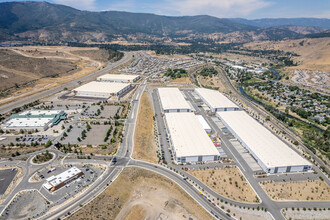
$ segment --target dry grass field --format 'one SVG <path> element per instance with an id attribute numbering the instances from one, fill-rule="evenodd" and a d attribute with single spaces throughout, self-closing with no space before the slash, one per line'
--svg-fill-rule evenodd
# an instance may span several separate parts
<path id="1" fill-rule="evenodd" d="M 83 50 L 72 50 L 71 53 L 77 55 L 85 57 L 88 57 L 89 59 L 96 60 L 102 62 L 107 62 L 108 60 L 109 54 L 106 50 L 102 49 L 101 49 L 93 48 L 95 49 Z"/>
<path id="2" fill-rule="evenodd" d="M 258 202 L 256 195 L 251 187 L 246 180 L 237 167 L 232 167 L 228 168 L 224 168 L 201 170 L 193 170 L 188 172 L 200 180 L 209 187 L 219 194 L 231 199 L 238 201 L 252 203 Z"/>
<path id="3" fill-rule="evenodd" d="M 222 53 L 218 53 L 220 54 L 212 53 L 206 53 L 206 56 L 212 56 L 219 59 L 239 60 L 244 61 L 242 62 L 264 63 L 268 63 L 270 62 L 268 59 L 264 58 L 257 57 L 246 55 L 234 53 L 226 52 Z"/>
<path id="4" fill-rule="evenodd" d="M 20 147 L 16 146 L 10 147 L 12 146 L 1 146 L 0 149 L 0 157 L 5 157 L 13 155 L 11 154 L 16 154 L 17 151 L 20 155 L 26 154 L 41 150 L 42 149 L 44 149 L 44 146 L 40 145 L 38 146 Z"/>
<path id="5" fill-rule="evenodd" d="M 0 104 L 2 104 L 37 93 L 43 90 L 49 89 L 61 84 L 71 81 L 93 72 L 102 67 L 106 63 L 97 60 L 105 52 L 96 48 L 53 47 L 32 46 L 25 47 L 5 48 L 0 48 L 0 79 L 2 79 L 0 83 L 1 88 L 0 95 L 1 95 Z M 81 53 L 84 55 L 77 55 L 73 53 Z M 87 49 L 87 52 L 82 52 Z M 99 53 L 99 56 L 94 55 Z"/>
<path id="6" fill-rule="evenodd" d="M 141 98 L 135 133 L 134 142 L 134 147 L 133 158 L 147 161 L 157 163 L 158 159 L 157 161 L 155 146 L 155 140 L 153 132 L 154 128 L 153 127 L 153 117 L 154 113 L 153 110 L 152 105 L 146 93 L 144 93 Z"/>
<path id="7" fill-rule="evenodd" d="M 294 61 L 298 62 L 298 66 L 290 67 L 290 69 L 305 69 L 309 70 L 330 71 L 330 38 L 316 38 L 314 39 L 303 39 L 293 40 L 271 41 L 254 42 L 246 44 L 244 46 L 251 49 L 276 50 L 282 50 L 286 52 L 292 52 L 296 53 L 301 56 L 293 57 Z"/>
<path id="8" fill-rule="evenodd" d="M 330 188 L 324 181 L 318 180 L 314 181 L 313 179 L 308 181 L 290 182 L 261 182 L 260 184 L 267 194 L 274 200 L 298 200 L 305 201 L 303 200 L 313 201 L 311 200 L 318 201 L 330 201 Z"/>
<path id="9" fill-rule="evenodd" d="M 68 218 L 69 220 L 82 219 L 127 219 L 129 220 L 150 219 L 212 219 L 212 217 L 178 186 L 168 179 L 162 176 L 149 171 L 138 168 L 125 168 L 118 178 L 101 194 L 85 206 Z"/>
<path id="10" fill-rule="evenodd" d="M 76 69 L 75 64 L 68 60 L 60 60 L 37 58 L 25 57 L 11 50 L 1 49 L 0 52 L 0 77 L 1 79 L 0 84 L 1 90 L 10 88 L 11 87 L 19 86 L 26 83 L 46 77 L 55 77 L 58 75 L 68 74 Z"/>
<path id="11" fill-rule="evenodd" d="M 192 84 L 192 83 L 189 77 L 184 77 L 180 78 L 172 79 L 169 81 L 179 83 Z"/>
<path id="12" fill-rule="evenodd" d="M 211 77 L 211 78 L 207 76 L 208 77 L 204 77 L 199 75 L 198 78 L 199 83 L 204 86 L 211 87 L 218 87 L 220 92 L 225 92 L 227 91 L 225 85 L 224 85 L 219 77 L 220 76 L 215 76 Z"/>

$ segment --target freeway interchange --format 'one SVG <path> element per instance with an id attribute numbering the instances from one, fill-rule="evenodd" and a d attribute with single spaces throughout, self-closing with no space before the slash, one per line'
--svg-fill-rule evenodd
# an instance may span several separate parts
<path id="1" fill-rule="evenodd" d="M 214 121 L 208 118 L 204 110 L 199 107 L 196 100 L 189 89 L 183 91 L 185 96 L 197 111 L 206 118 L 212 129 L 219 134 L 223 142 L 225 153 L 231 158 L 235 159 L 234 163 L 242 172 L 247 180 L 258 196 L 260 203 L 246 203 L 235 201 L 218 194 L 192 175 L 182 170 L 180 166 L 171 164 L 170 153 L 166 151 L 165 155 L 168 165 L 160 165 L 138 160 L 132 159 L 132 153 L 134 149 L 134 136 L 141 97 L 147 86 L 147 81 L 149 77 L 146 77 L 138 87 L 133 96 L 131 102 L 131 109 L 125 122 L 124 133 L 122 142 L 115 156 L 91 156 L 91 159 L 79 159 L 74 155 L 68 155 L 59 151 L 53 146 L 47 149 L 55 156 L 49 163 L 39 165 L 32 162 L 32 158 L 36 155 L 47 150 L 38 151 L 27 155 L 23 155 L 17 158 L 29 157 L 26 161 L 16 160 L 12 161 L 4 160 L 0 160 L 0 166 L 14 166 L 21 167 L 24 174 L 20 182 L 7 197 L 0 209 L 0 213 L 3 214 L 7 207 L 19 192 L 26 190 L 37 190 L 52 203 L 58 203 L 52 209 L 35 218 L 40 219 L 61 219 L 75 212 L 88 203 L 105 190 L 120 174 L 125 167 L 137 167 L 149 170 L 165 176 L 177 184 L 215 218 L 228 219 L 235 219 L 227 213 L 227 212 L 211 202 L 210 198 L 220 199 L 236 206 L 253 208 L 262 207 L 268 210 L 268 213 L 275 219 L 284 219 L 280 209 L 295 207 L 311 207 L 327 208 L 330 206 L 329 202 L 276 202 L 270 199 L 253 176 L 253 172 L 247 163 L 237 151 L 222 131 L 217 126 Z M 32 176 L 44 169 L 44 166 L 66 166 L 72 164 L 98 164 L 104 167 L 103 171 L 95 172 L 99 175 L 85 190 L 74 195 L 74 198 L 62 199 L 57 196 L 49 195 L 42 187 L 42 182 L 31 182 Z M 43 92 L 25 99 L 7 104 L 0 107 L 1 113 L 6 112 L 11 109 L 51 95 L 57 93 L 65 88 L 71 88 L 77 86 L 82 82 L 87 82 L 106 72 L 116 68 L 132 59 L 132 53 L 125 53 L 124 58 L 118 62 L 109 64 L 107 67 L 87 76 L 58 87 Z M 152 96 L 158 129 L 160 136 L 160 143 L 166 147 L 166 138 L 165 134 L 166 130 L 162 116 L 156 92 L 152 90 Z M 198 185 L 198 187 L 194 186 L 191 181 Z M 222 166 L 220 163 L 214 166 Z"/>

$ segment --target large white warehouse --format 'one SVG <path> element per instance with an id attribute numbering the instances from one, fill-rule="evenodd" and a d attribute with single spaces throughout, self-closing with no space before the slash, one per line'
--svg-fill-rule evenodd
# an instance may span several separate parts
<path id="1" fill-rule="evenodd" d="M 171 143 L 174 153 L 175 158 L 178 163 L 194 162 L 205 161 L 215 161 L 220 159 L 220 155 L 213 143 L 210 139 L 200 123 L 194 113 L 190 112 L 184 113 L 166 113 L 165 116 L 166 123 L 170 138 Z"/>
<path id="2" fill-rule="evenodd" d="M 106 74 L 97 78 L 97 81 L 108 82 L 113 82 L 128 83 L 132 83 L 140 79 L 140 76 L 138 75 L 119 74 L 118 74 Z"/>
<path id="3" fill-rule="evenodd" d="M 311 170 L 312 164 L 303 158 L 258 122 L 243 111 L 230 111 L 228 112 L 218 112 L 217 115 L 225 125 L 250 153 L 256 160 L 263 170 L 268 173 L 297 172 Z"/>
<path id="4" fill-rule="evenodd" d="M 164 113 L 173 112 L 192 112 L 191 108 L 189 104 L 185 99 L 183 95 L 178 88 L 158 88 L 158 92 L 161 106 L 162 110 Z"/>
<path id="5" fill-rule="evenodd" d="M 119 96 L 130 89 L 132 87 L 131 84 L 125 83 L 118 83 L 100 82 L 94 81 L 89 83 L 88 83 L 77 88 L 73 90 L 75 94 L 75 96 L 79 97 L 83 97 L 98 98 L 107 99 L 111 97 L 112 96 Z"/>
<path id="6" fill-rule="evenodd" d="M 209 89 L 202 88 L 198 88 L 196 89 L 195 90 L 196 94 L 198 94 L 206 105 L 210 108 L 212 112 L 223 111 L 235 111 L 239 110 L 239 107 L 225 96 L 218 91 Z"/>

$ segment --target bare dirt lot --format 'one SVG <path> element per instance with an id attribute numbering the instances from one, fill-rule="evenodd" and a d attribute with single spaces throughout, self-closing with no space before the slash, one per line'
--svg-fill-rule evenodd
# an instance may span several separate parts
<path id="1" fill-rule="evenodd" d="M 180 188 L 168 179 L 162 176 L 149 171 L 137 168 L 125 168 L 118 178 L 100 195 L 87 205 L 80 210 L 68 218 L 72 220 L 75 219 L 130 219 L 134 220 L 145 219 L 212 219 L 212 217 Z"/>
<path id="2" fill-rule="evenodd" d="M 157 161 L 155 146 L 155 140 L 153 132 L 154 131 L 153 126 L 153 117 L 154 113 L 153 112 L 152 105 L 146 93 L 144 93 L 141 98 L 141 102 L 139 107 L 139 111 L 137 121 L 135 135 L 134 143 L 135 143 L 134 147 L 133 158 L 147 161 L 157 163 L 158 159 Z"/>
<path id="3" fill-rule="evenodd" d="M 228 168 L 211 169 L 201 170 L 193 170 L 188 172 L 200 180 L 216 192 L 228 198 L 239 201 L 253 203 L 257 202 L 257 197 L 253 190 L 246 180 L 237 167 L 232 167 Z"/>
<path id="4" fill-rule="evenodd" d="M 25 192 L 19 195 L 12 203 L 10 208 L 5 211 L 6 214 L 3 217 L 3 219 L 29 219 L 35 217 L 36 217 L 36 215 L 46 211 L 47 207 L 46 200 L 41 196 L 39 192 L 35 191 L 28 191 L 30 192 Z"/>
<path id="5" fill-rule="evenodd" d="M 324 181 L 318 180 L 308 180 L 310 181 L 288 182 L 261 182 L 260 184 L 265 191 L 272 199 L 277 200 L 311 200 L 330 201 L 330 188 Z"/>

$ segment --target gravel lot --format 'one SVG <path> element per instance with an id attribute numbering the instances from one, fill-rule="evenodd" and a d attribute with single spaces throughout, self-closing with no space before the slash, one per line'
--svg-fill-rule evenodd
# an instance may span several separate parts
<path id="1" fill-rule="evenodd" d="M 3 219 L 27 219 L 35 217 L 39 214 L 44 212 L 48 209 L 47 208 L 46 200 L 41 196 L 39 192 L 35 191 L 31 191 L 20 194 L 12 203 L 11 203 L 4 213 Z"/>

